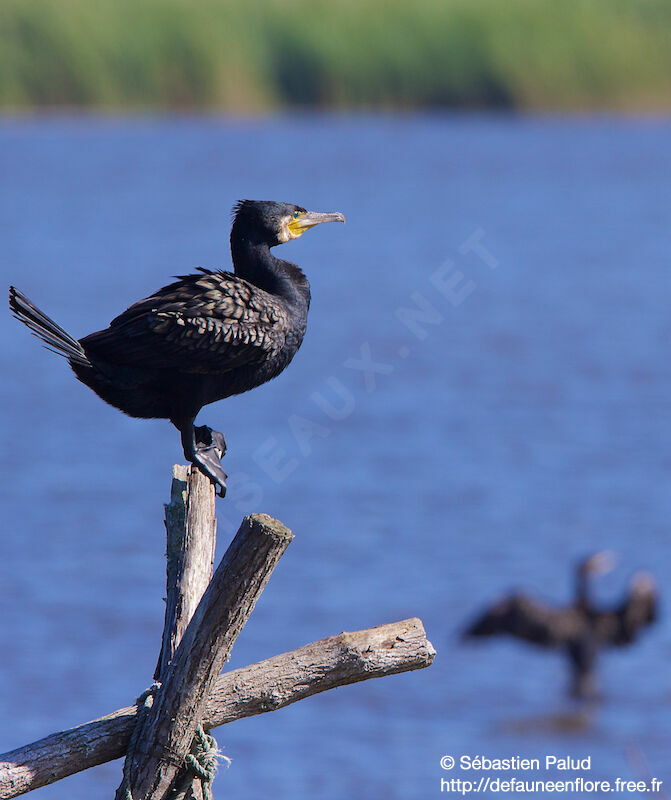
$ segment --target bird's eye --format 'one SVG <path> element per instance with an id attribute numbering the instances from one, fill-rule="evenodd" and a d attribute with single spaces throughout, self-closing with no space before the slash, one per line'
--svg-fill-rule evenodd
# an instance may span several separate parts
<path id="1" fill-rule="evenodd" d="M 297 220 L 300 215 L 300 213 L 299 211 L 295 211 L 293 214 L 293 218 Z"/>

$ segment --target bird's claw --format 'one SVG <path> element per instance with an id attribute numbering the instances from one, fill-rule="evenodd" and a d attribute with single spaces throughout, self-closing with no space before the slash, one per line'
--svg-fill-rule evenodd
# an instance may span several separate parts
<path id="1" fill-rule="evenodd" d="M 208 448 L 197 452 L 196 457 L 193 462 L 201 472 L 209 478 L 215 486 L 216 493 L 221 497 L 225 497 L 227 488 L 226 483 L 227 475 L 222 468 L 215 448 Z"/>
<path id="2" fill-rule="evenodd" d="M 227 447 L 224 435 L 220 432 L 214 430 L 207 426 L 198 426 L 194 428 L 195 433 L 196 447 L 197 451 L 202 451 L 210 449 L 217 451 L 218 458 L 221 459 L 226 453 Z"/>
<path id="3" fill-rule="evenodd" d="M 199 469 L 214 483 L 217 494 L 221 497 L 225 497 L 227 488 L 226 483 L 227 476 L 221 466 L 221 459 L 225 453 L 227 448 L 224 435 L 206 426 L 195 427 L 196 447 L 194 462 Z"/>

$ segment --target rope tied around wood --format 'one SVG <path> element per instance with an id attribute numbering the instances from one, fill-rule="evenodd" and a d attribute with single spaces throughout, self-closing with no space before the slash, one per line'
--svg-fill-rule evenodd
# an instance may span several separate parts
<path id="1" fill-rule="evenodd" d="M 116 795 L 116 800 L 134 800 L 130 788 L 130 774 L 131 766 L 141 727 L 142 718 L 153 704 L 153 700 L 155 693 L 161 688 L 161 683 L 155 680 L 136 700 L 136 704 L 138 708 L 135 725 L 129 741 L 124 762 L 123 771 L 123 778 Z"/>
<path id="2" fill-rule="evenodd" d="M 186 773 L 179 785 L 170 796 L 170 800 L 187 800 L 193 796 L 192 787 L 196 780 L 200 780 L 203 800 L 212 800 L 212 785 L 218 765 L 218 760 L 222 759 L 228 767 L 231 762 L 230 758 L 223 756 L 219 750 L 215 737 L 205 732 L 203 726 L 199 724 L 191 746 L 191 752 L 185 757 Z"/>
<path id="3" fill-rule="evenodd" d="M 194 796 L 192 788 L 195 781 L 200 781 L 203 800 L 213 800 L 211 788 L 220 758 L 229 766 L 232 760 L 220 753 L 216 739 L 199 724 L 190 749 L 184 760 L 185 773 L 169 796 L 170 800 L 186 800 Z M 155 693 L 161 688 L 161 683 L 156 681 L 135 700 L 138 708 L 135 726 L 129 742 L 123 768 L 123 779 L 117 795 L 117 800 L 134 800 L 130 787 L 130 771 L 134 753 L 137 746 L 141 727 L 142 718 L 152 706 Z"/>

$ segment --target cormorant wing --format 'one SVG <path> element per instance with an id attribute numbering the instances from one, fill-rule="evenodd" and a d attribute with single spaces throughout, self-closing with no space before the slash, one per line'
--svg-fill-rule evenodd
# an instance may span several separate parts
<path id="1" fill-rule="evenodd" d="M 596 613 L 594 623 L 600 641 L 615 646 L 624 646 L 634 641 L 638 635 L 641 629 L 651 624 L 657 619 L 659 602 L 657 586 L 653 578 L 647 573 L 637 573 L 632 579 L 626 594 L 619 604 L 610 610 Z"/>
<path id="2" fill-rule="evenodd" d="M 548 647 L 561 646 L 579 633 L 580 621 L 574 610 L 570 608 L 563 609 L 544 605 L 534 599 L 521 594 L 515 594 L 505 598 L 487 610 L 465 631 L 465 635 L 471 637 L 507 634 L 525 641 Z"/>
<path id="3" fill-rule="evenodd" d="M 288 310 L 281 300 L 231 273 L 203 271 L 199 274 L 184 276 L 145 299 L 134 304 L 111 322 L 108 329 L 91 334 L 80 341 L 91 357 L 119 364 L 152 368 L 171 368 L 186 372 L 211 373 L 224 373 L 239 366 L 262 362 L 283 346 L 288 322 Z"/>

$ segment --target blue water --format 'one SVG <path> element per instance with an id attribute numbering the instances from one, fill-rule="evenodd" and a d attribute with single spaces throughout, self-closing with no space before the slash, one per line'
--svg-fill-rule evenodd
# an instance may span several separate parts
<path id="1" fill-rule="evenodd" d="M 307 337 L 293 364 L 280 378 L 252 393 L 206 408 L 199 419 L 227 433 L 230 495 L 220 503 L 220 554 L 245 513 L 262 510 L 279 518 L 297 534 L 234 649 L 231 667 L 242 666 L 331 634 L 419 615 L 438 654 L 430 669 L 346 687 L 217 730 L 218 740 L 234 764 L 217 778 L 215 793 L 247 800 L 286 797 L 437 798 L 444 773 L 438 763 L 442 754 L 536 757 L 551 753 L 592 756 L 591 777 L 671 778 L 670 624 L 666 615 L 634 648 L 606 655 L 599 666 L 604 702 L 583 715 L 564 696 L 566 677 L 561 659 L 504 641 L 466 647 L 456 634 L 475 611 L 513 586 L 527 587 L 559 602 L 569 598 L 569 571 L 575 559 L 601 547 L 620 552 L 621 566 L 597 584 L 603 602 L 618 597 L 633 569 L 649 568 L 665 590 L 671 564 L 671 336 L 668 214 L 671 206 L 671 121 L 575 118 L 299 116 L 261 120 L 5 118 L 0 124 L 0 269 L 4 283 L 14 282 L 75 336 L 99 329 L 128 304 L 196 266 L 228 267 L 229 208 L 241 197 L 278 199 L 347 214 L 347 225 L 319 228 L 281 250 L 306 270 L 314 291 Z M 164 566 L 163 502 L 168 498 L 171 464 L 182 459 L 177 435 L 167 422 L 131 420 L 103 404 L 5 312 L 0 318 L 3 550 L 0 562 L 0 751 L 126 706 L 151 680 L 163 622 Z M 44 800 L 111 797 L 121 777 L 119 761 L 38 790 Z M 296 441 L 296 417 L 313 422 L 311 438 Z M 281 474 L 274 474 L 262 453 L 276 452 Z M 437 288 L 441 278 L 457 282 L 450 297 Z M 368 357 L 377 364 L 371 373 L 351 363 Z M 423 320 L 406 311 L 423 307 Z"/>

